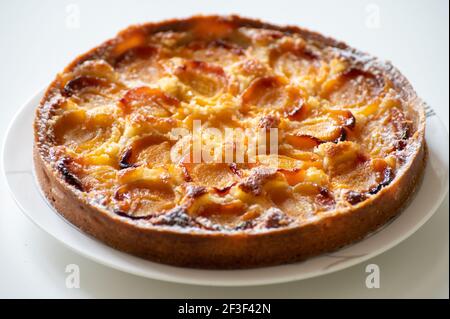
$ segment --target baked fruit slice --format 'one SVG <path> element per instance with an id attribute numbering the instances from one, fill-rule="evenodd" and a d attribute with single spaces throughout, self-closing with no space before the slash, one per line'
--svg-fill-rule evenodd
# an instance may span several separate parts
<path id="1" fill-rule="evenodd" d="M 406 79 L 391 65 L 349 47 L 345 44 L 297 27 L 281 27 L 254 20 L 237 17 L 200 16 L 187 19 L 145 24 L 127 28 L 115 37 L 74 60 L 49 86 L 36 112 L 34 155 L 37 177 L 47 198 L 60 214 L 83 231 L 118 249 L 150 260 L 179 266 L 210 268 L 246 268 L 300 261 L 360 240 L 398 214 L 417 188 L 425 166 L 426 150 L 424 137 L 425 121 L 423 105 Z M 262 131 L 264 136 L 276 130 L 277 152 L 258 152 L 257 156 L 251 156 L 251 144 L 261 137 L 250 135 L 249 131 Z M 192 152 L 197 142 L 193 136 L 174 132 L 192 132 L 199 121 L 202 147 L 215 150 L 208 160 L 194 161 Z M 231 129 L 240 133 L 241 143 L 230 143 L 211 133 L 210 128 L 222 134 Z M 224 149 L 232 149 L 231 159 L 226 157 Z"/>

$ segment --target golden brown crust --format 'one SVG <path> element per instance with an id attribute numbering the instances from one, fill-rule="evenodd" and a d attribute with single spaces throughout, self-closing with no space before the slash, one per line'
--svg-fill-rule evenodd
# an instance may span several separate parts
<path id="1" fill-rule="evenodd" d="M 348 54 L 362 72 L 373 74 L 382 74 L 384 79 L 388 79 L 404 101 L 402 114 L 393 113 L 392 117 L 406 116 L 411 126 L 407 128 L 400 126 L 407 121 L 403 118 L 394 123 L 401 123 L 395 129 L 401 132 L 410 130 L 414 133 L 398 148 L 407 148 L 402 157 L 403 163 L 393 177 L 389 170 L 384 169 L 384 179 L 376 189 L 367 190 L 367 194 L 359 191 L 347 193 L 347 201 L 353 205 L 349 208 L 339 208 L 323 212 L 319 217 L 304 220 L 300 223 L 290 223 L 292 218 L 276 208 L 267 209 L 264 227 L 256 231 L 248 231 L 245 227 L 231 231 L 195 227 L 198 222 L 181 207 L 174 207 L 167 214 L 153 218 L 151 223 L 137 215 L 124 215 L 94 204 L 82 191 L 84 184 L 77 179 L 76 168 L 67 157 L 58 157 L 56 164 L 49 161 L 52 143 L 46 122 L 52 117 L 52 106 L 59 103 L 60 76 L 51 84 L 43 99 L 36 116 L 34 158 L 37 176 L 45 195 L 60 214 L 82 230 L 113 247 L 147 259 L 179 266 L 210 268 L 246 268 L 298 261 L 333 250 L 361 239 L 399 213 L 418 185 L 424 169 L 426 154 L 424 135 L 425 118 L 422 103 L 404 77 L 393 67 L 350 48 L 346 45 L 318 34 L 294 27 L 279 27 L 256 21 L 233 16 L 228 18 L 216 17 L 196 17 L 186 20 L 177 20 L 132 27 L 120 33 L 118 38 L 137 32 L 149 34 L 159 31 L 185 30 L 209 21 L 223 21 L 228 27 L 244 26 L 295 34 L 315 43 L 319 47 L 331 47 L 341 50 L 341 54 Z M 314 147 L 323 144 L 322 151 L 331 157 L 346 151 L 347 144 L 340 141 L 342 131 L 325 136 L 310 138 L 306 133 L 291 137 L 296 144 L 312 143 Z M 84 61 L 97 57 L 112 63 L 110 51 L 118 48 L 117 37 L 81 56 L 66 68 L 64 72 L 71 72 Z M 256 194 L 260 192 L 261 180 L 271 175 L 270 169 L 262 169 L 265 171 L 230 184 L 222 185 L 215 191 L 227 193 L 232 185 Z M 244 101 L 258 99 L 256 87 L 264 86 L 275 87 L 278 80 L 272 79 L 257 82 L 244 93 Z M 93 83 L 91 79 L 84 79 L 64 85 L 63 94 L 69 95 L 80 86 Z M 278 125 L 277 120 L 267 116 L 259 122 L 266 129 Z M 205 191 L 197 187 L 186 190 L 187 194 L 193 198 L 202 196 Z M 295 174 L 290 173 L 285 176 L 289 184 L 298 182 Z M 340 119 L 344 118 L 346 125 L 352 126 L 352 118 L 338 113 Z M 121 162 L 124 166 L 129 164 L 129 154 L 124 153 Z M 165 107 L 169 109 L 174 102 L 162 96 Z M 289 110 L 289 116 L 299 117 L 299 110 Z M 328 147 L 326 139 L 336 142 L 339 147 Z M 220 78 L 220 71 L 208 68 L 206 72 L 213 72 Z M 325 191 L 320 197 L 325 203 L 329 200 Z M 153 54 L 153 49 L 148 49 L 143 54 Z M 188 166 L 186 172 L 195 174 Z M 356 76 L 350 71 L 348 77 Z M 93 84 L 106 85 L 100 81 Z"/>

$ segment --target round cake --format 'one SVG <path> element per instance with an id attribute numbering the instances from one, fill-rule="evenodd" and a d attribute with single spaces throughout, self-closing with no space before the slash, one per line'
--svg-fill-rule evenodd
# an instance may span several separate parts
<path id="1" fill-rule="evenodd" d="M 36 112 L 35 123 L 34 161 L 38 180 L 47 199 L 62 216 L 84 232 L 117 249 L 153 261 L 186 267 L 213 268 L 249 268 L 301 261 L 361 240 L 400 213 L 420 183 L 426 160 L 424 107 L 409 83 L 393 66 L 327 37 L 301 28 L 279 26 L 235 16 L 197 16 L 192 18 L 131 26 L 116 36 L 77 58 L 63 70 L 49 86 Z"/>

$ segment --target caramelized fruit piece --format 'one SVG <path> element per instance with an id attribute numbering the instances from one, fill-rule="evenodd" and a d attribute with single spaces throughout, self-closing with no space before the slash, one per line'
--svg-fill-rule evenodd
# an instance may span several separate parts
<path id="1" fill-rule="evenodd" d="M 283 108 L 300 103 L 300 94 L 293 89 L 289 89 L 285 87 L 286 83 L 281 77 L 263 77 L 254 80 L 246 90 L 242 94 L 242 107 L 243 112 L 247 112 L 254 107 L 268 109 L 282 110 Z"/>
<path id="2" fill-rule="evenodd" d="M 160 186 L 169 185 L 168 182 L 170 177 L 165 170 L 160 168 L 152 169 L 141 166 L 142 167 L 131 168 L 121 171 L 118 177 L 118 182 L 122 185 L 127 185 L 150 186 Z"/>
<path id="3" fill-rule="evenodd" d="M 160 213 L 173 207 L 175 197 L 172 191 L 167 188 L 163 189 L 154 187 L 122 187 L 116 194 L 116 199 L 115 199 L 117 208 L 116 213 L 120 213 L 123 215 L 134 218 L 139 218 L 152 216 Z"/>
<path id="4" fill-rule="evenodd" d="M 277 171 L 284 175 L 289 185 L 294 185 L 303 179 L 304 175 L 304 171 L 302 170 L 303 162 L 286 156 L 280 155 L 259 155 L 258 158 L 258 164 L 272 168 L 277 169 Z"/>
<path id="5" fill-rule="evenodd" d="M 221 188 L 215 187 L 214 186 L 214 190 L 218 195 L 223 196 L 228 195 L 231 189 L 231 188 L 237 184 L 237 182 L 232 182 L 234 183 L 228 184 L 228 185 Z"/>
<path id="6" fill-rule="evenodd" d="M 330 171 L 330 178 L 334 186 L 339 189 L 347 190 L 351 190 L 363 193 L 365 192 L 374 185 L 377 185 L 377 175 L 371 168 L 370 161 L 361 162 L 359 161 L 355 161 L 348 164 L 349 165 L 343 164 L 334 168 L 334 170 Z"/>
<path id="7" fill-rule="evenodd" d="M 83 165 L 83 173 L 80 177 L 83 185 L 85 185 L 85 190 L 91 191 L 94 190 L 101 192 L 112 189 L 116 186 L 117 169 L 109 165 Z"/>
<path id="8" fill-rule="evenodd" d="M 153 89 L 145 86 L 131 89 L 127 91 L 123 98 L 120 99 L 119 105 L 126 115 L 127 114 L 131 113 L 134 109 L 145 108 L 149 109 L 149 113 L 165 117 L 169 116 L 174 113 L 179 106 L 179 101 L 175 98 L 171 97 L 158 89 Z"/>
<path id="9" fill-rule="evenodd" d="M 166 165 L 171 163 L 170 154 L 171 145 L 164 136 L 158 135 L 147 135 L 132 142 L 121 154 L 119 165 L 121 169 L 135 166 L 144 165 L 151 167 L 157 166 Z"/>
<path id="10" fill-rule="evenodd" d="M 319 193 L 315 198 L 316 203 L 317 203 L 322 206 L 325 206 L 329 208 L 333 207 L 335 204 L 336 203 L 334 198 L 330 190 L 324 187 L 320 187 L 320 189 Z"/>
<path id="11" fill-rule="evenodd" d="M 300 77 L 312 75 L 318 72 L 320 65 L 319 57 L 312 51 L 304 46 L 304 42 L 300 41 L 294 42 L 295 41 L 283 42 L 281 46 L 273 50 L 270 54 L 270 63 L 273 69 L 280 73 L 281 73 L 288 77 Z"/>
<path id="12" fill-rule="evenodd" d="M 77 170 L 77 166 L 78 166 L 73 160 L 73 159 L 67 156 L 64 156 L 57 161 L 56 165 L 57 169 L 61 174 L 65 182 L 66 182 L 77 189 L 81 191 L 85 190 L 81 181 L 74 172 L 75 171 Z"/>
<path id="13" fill-rule="evenodd" d="M 306 162 L 308 162 L 309 167 L 310 166 L 317 166 L 312 163 L 322 162 L 322 158 L 319 155 L 309 151 L 305 151 L 299 150 L 295 148 L 291 145 L 286 143 L 280 146 L 279 151 L 280 155 L 284 155 L 292 158 Z"/>
<path id="14" fill-rule="evenodd" d="M 141 45 L 143 46 L 133 47 L 124 52 L 119 56 L 115 60 L 114 66 L 117 68 L 125 67 L 126 64 L 135 63 L 139 60 L 149 60 L 155 57 L 158 53 L 158 48 L 154 46 L 150 45 Z"/>
<path id="15" fill-rule="evenodd" d="M 165 134 L 170 132 L 173 128 L 177 127 L 178 121 L 170 116 L 170 113 L 165 108 L 161 107 L 156 103 L 146 106 L 134 108 L 132 112 L 127 117 L 124 135 L 130 138 L 137 135 L 156 134 Z"/>
<path id="16" fill-rule="evenodd" d="M 297 184 L 303 181 L 305 176 L 305 171 L 299 169 L 295 169 L 291 170 L 280 169 L 279 172 L 281 172 L 283 174 L 286 179 L 287 183 L 292 186 Z"/>
<path id="17" fill-rule="evenodd" d="M 74 111 L 66 112 L 58 119 L 54 127 L 54 133 L 56 141 L 60 145 L 64 145 L 76 151 L 91 150 L 99 146 L 108 140 L 111 136 L 113 119 L 110 115 L 104 114 L 98 114 L 94 116 L 90 116 L 83 110 L 76 110 Z"/>
<path id="18" fill-rule="evenodd" d="M 356 119 L 352 112 L 348 110 L 343 110 L 329 109 L 326 111 L 333 120 L 342 127 L 349 129 L 354 129 L 356 125 Z"/>
<path id="19" fill-rule="evenodd" d="M 296 130 L 295 134 L 290 133 L 286 135 L 286 142 L 299 149 L 306 150 L 311 149 L 326 142 L 332 142 L 336 143 L 346 141 L 349 133 L 355 128 L 356 120 L 352 113 L 347 110 L 334 110 L 330 109 L 325 111 L 328 115 L 326 117 L 318 118 L 304 122 L 300 129 Z"/>
<path id="20" fill-rule="evenodd" d="M 330 101 L 333 105 L 358 105 L 362 103 L 367 103 L 376 98 L 382 91 L 384 87 L 383 80 L 372 74 L 364 71 L 353 68 L 324 83 L 322 91 L 322 96 Z"/>
<path id="21" fill-rule="evenodd" d="M 81 76 L 67 82 L 63 89 L 62 94 L 66 97 L 70 97 L 85 89 L 91 88 L 95 88 L 97 89 L 102 87 L 106 88 L 111 85 L 111 83 L 101 78 L 88 76 Z"/>
<path id="22" fill-rule="evenodd" d="M 171 144 L 166 141 L 159 144 L 153 144 L 142 148 L 140 152 L 138 152 L 137 159 L 136 163 L 139 165 L 140 163 L 144 163 L 149 166 L 165 166 L 171 164 L 170 152 L 171 148 Z"/>
<path id="23" fill-rule="evenodd" d="M 304 143 L 305 137 L 311 137 L 316 140 L 319 144 L 326 142 L 336 142 L 345 141 L 347 137 L 346 123 L 341 121 L 336 115 L 329 115 L 324 117 L 308 120 L 303 122 L 300 128 L 295 131 L 295 136 L 300 136 L 303 140 L 299 141 Z"/>
<path id="24" fill-rule="evenodd" d="M 243 203 L 239 201 L 236 201 L 228 203 L 215 203 L 213 202 L 208 204 L 204 204 L 201 206 L 199 206 L 195 214 L 201 216 L 210 216 L 217 215 L 221 216 L 228 215 L 240 215 L 244 213 L 247 206 Z"/>
<path id="25" fill-rule="evenodd" d="M 300 134 L 287 134 L 286 137 L 286 142 L 297 148 L 301 150 L 309 150 L 325 142 L 323 142 L 323 141 L 318 138 L 315 137 L 310 135 Z"/>
<path id="26" fill-rule="evenodd" d="M 394 180 L 395 176 L 395 174 L 391 168 L 386 168 L 383 172 L 383 179 L 378 185 L 374 187 L 369 190 L 369 193 L 373 195 L 378 193 L 382 189 L 387 186 Z"/>
<path id="27" fill-rule="evenodd" d="M 174 71 L 175 75 L 179 78 L 181 82 L 189 87 L 198 94 L 207 97 L 213 97 L 226 89 L 227 83 L 227 77 L 222 67 L 202 61 L 188 60 L 184 61 L 183 65 L 178 67 Z"/>
<path id="28" fill-rule="evenodd" d="M 242 214 L 247 206 L 246 204 L 239 200 L 232 200 L 223 198 L 221 194 L 217 194 L 212 192 L 208 192 L 208 189 L 204 186 L 200 186 L 189 183 L 186 187 L 185 191 L 186 195 L 183 199 L 182 202 L 190 216 L 203 216 L 208 217 L 215 216 L 234 215 L 238 215 Z"/>
<path id="29" fill-rule="evenodd" d="M 321 210 L 324 208 L 329 209 L 336 204 L 333 195 L 330 190 L 326 187 L 308 180 L 308 178 L 304 178 L 303 180 L 295 184 L 292 189 L 292 195 L 281 198 L 281 202 L 275 202 L 280 206 L 298 216 L 299 212 L 308 214 L 307 211 L 312 209 L 312 204 L 315 210 Z"/>
<path id="30" fill-rule="evenodd" d="M 237 44 L 233 42 L 226 40 L 218 39 L 210 42 L 201 40 L 192 42 L 183 49 L 181 51 L 178 55 L 184 58 L 189 59 L 200 61 L 204 61 L 210 63 L 215 63 L 219 64 L 224 63 L 232 64 L 238 61 L 245 56 L 244 48 Z"/>
<path id="31" fill-rule="evenodd" d="M 376 180 L 378 184 L 370 189 L 369 189 L 368 193 L 373 195 L 374 194 L 378 193 L 381 189 L 388 185 L 394 180 L 395 176 L 394 170 L 392 169 L 384 159 L 373 159 L 371 162 L 371 166 L 376 175 Z"/>
<path id="32" fill-rule="evenodd" d="M 160 52 L 156 47 L 149 45 L 143 45 L 145 46 L 136 47 L 124 52 L 121 56 L 117 57 L 114 65 L 124 82 L 131 83 L 131 86 L 136 86 L 136 83 L 153 83 L 159 79 L 162 75 L 164 70 L 159 62 Z"/>
<path id="33" fill-rule="evenodd" d="M 314 183 L 305 181 L 306 182 L 300 182 L 296 184 L 293 188 L 293 192 L 306 196 L 315 196 L 319 194 L 320 190 L 320 186 Z"/>
<path id="34" fill-rule="evenodd" d="M 309 185 L 313 185 L 323 187 L 329 185 L 329 179 L 323 170 L 319 169 L 315 167 L 309 167 L 309 168 L 289 170 L 279 170 L 286 178 L 289 184 L 289 185 L 293 186 L 299 184 L 303 184 L 303 187 L 306 187 L 308 190 Z M 298 187 L 295 191 L 299 191 Z M 301 188 L 302 186 L 298 186 Z"/>
<path id="35" fill-rule="evenodd" d="M 359 203 L 364 201 L 368 198 L 366 194 L 356 191 L 350 191 L 345 194 L 345 198 L 350 204 L 355 205 L 359 204 Z"/>
<path id="36" fill-rule="evenodd" d="M 121 171 L 118 175 L 118 181 L 121 185 L 115 192 L 114 197 L 118 211 L 128 216 L 137 217 L 151 216 L 173 207 L 175 196 L 169 181 L 170 177 L 163 169 L 150 169 L 143 167 L 131 168 Z"/>
<path id="37" fill-rule="evenodd" d="M 387 163 L 384 159 L 373 159 L 362 162 L 356 162 L 351 170 L 346 169 L 342 169 L 333 172 L 333 182 L 341 188 L 345 189 L 349 189 L 346 200 L 350 203 L 358 203 L 358 198 L 363 200 L 371 195 L 377 194 L 382 189 L 391 183 L 395 177 L 395 172 Z M 358 195 L 359 192 L 362 195 Z"/>
<path id="38" fill-rule="evenodd" d="M 356 183 L 353 179 L 354 185 L 358 186 L 359 191 L 353 190 L 349 191 L 345 194 L 345 198 L 350 204 L 355 205 L 367 199 L 370 195 L 374 195 L 381 191 L 385 187 L 389 185 L 395 178 L 395 172 L 384 159 L 373 159 L 370 164 L 370 166 L 366 166 L 364 170 L 366 178 L 366 182 Z"/>
<path id="39" fill-rule="evenodd" d="M 92 104 L 96 104 L 96 99 L 100 99 L 99 105 L 105 104 L 108 95 L 113 95 L 120 91 L 124 86 L 118 81 L 118 76 L 110 64 L 109 64 L 103 60 L 95 60 L 93 61 L 86 61 L 76 67 L 72 72 L 61 76 L 62 82 L 62 95 L 66 97 L 72 97 L 78 103 L 83 102 L 89 102 Z"/>
<path id="40" fill-rule="evenodd" d="M 180 164 L 183 170 L 185 177 L 185 181 L 190 181 L 196 184 L 221 190 L 226 188 L 233 184 L 237 181 L 238 177 L 230 167 L 230 165 L 226 163 L 188 163 L 182 161 Z"/>
<path id="41" fill-rule="evenodd" d="M 63 78 L 67 81 L 78 77 L 84 77 L 99 78 L 111 82 L 116 82 L 118 78 L 118 74 L 117 74 L 112 66 L 104 60 L 100 59 L 98 60 L 88 60 L 75 67 L 75 68 L 71 73 L 67 74 L 63 74 Z"/>
<path id="42" fill-rule="evenodd" d="M 271 208 L 265 212 L 263 216 L 264 221 L 263 226 L 263 227 L 268 228 L 275 228 L 284 227 L 288 225 L 294 221 L 282 211 L 279 209 L 275 208 Z"/>
<path id="43" fill-rule="evenodd" d="M 309 111 L 309 107 L 306 104 L 303 99 L 300 98 L 297 103 L 293 106 L 289 106 L 288 110 L 285 111 L 284 114 L 289 120 L 294 121 L 300 121 L 306 118 L 307 115 Z"/>

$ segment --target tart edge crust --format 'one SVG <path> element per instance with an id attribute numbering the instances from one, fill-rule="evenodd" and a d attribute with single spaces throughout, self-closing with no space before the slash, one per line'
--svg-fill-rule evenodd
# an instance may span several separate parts
<path id="1" fill-rule="evenodd" d="M 350 209 L 334 212 L 315 221 L 295 226 L 256 233 L 236 232 L 212 232 L 180 231 L 175 228 L 151 226 L 141 226 L 138 222 L 119 216 L 90 204 L 68 185 L 50 166 L 43 158 L 36 139 L 34 145 L 33 154 L 36 176 L 45 196 L 60 215 L 84 232 L 117 249 L 149 260 L 177 266 L 200 268 L 221 269 L 249 268 L 276 265 L 301 261 L 320 254 L 333 251 L 362 239 L 385 224 L 401 212 L 407 205 L 420 184 L 424 171 L 427 155 L 424 136 L 425 128 L 425 117 L 422 103 L 405 77 L 390 64 L 376 60 L 371 60 L 376 63 L 376 68 L 393 80 L 396 86 L 400 86 L 411 106 L 407 111 L 409 115 L 414 114 L 417 129 L 411 143 L 415 148 L 408 160 L 393 182 L 375 195 Z M 349 47 L 345 44 L 319 34 L 295 27 L 281 27 L 254 20 L 232 16 L 227 18 L 238 24 L 299 33 L 303 36 L 362 56 L 366 55 Z M 155 24 L 151 23 L 140 26 L 148 30 L 163 30 L 177 24 L 183 24 L 201 18 L 197 16 L 184 20 L 170 20 Z M 110 40 L 78 57 L 65 70 L 69 70 L 90 57 L 94 56 L 110 45 L 115 40 Z M 49 87 L 42 100 L 41 104 L 51 95 L 55 81 Z M 35 121 L 35 138 L 38 132 L 38 126 Z M 132 26 L 121 33 L 136 28 Z M 39 107 L 35 118 L 39 119 Z"/>

